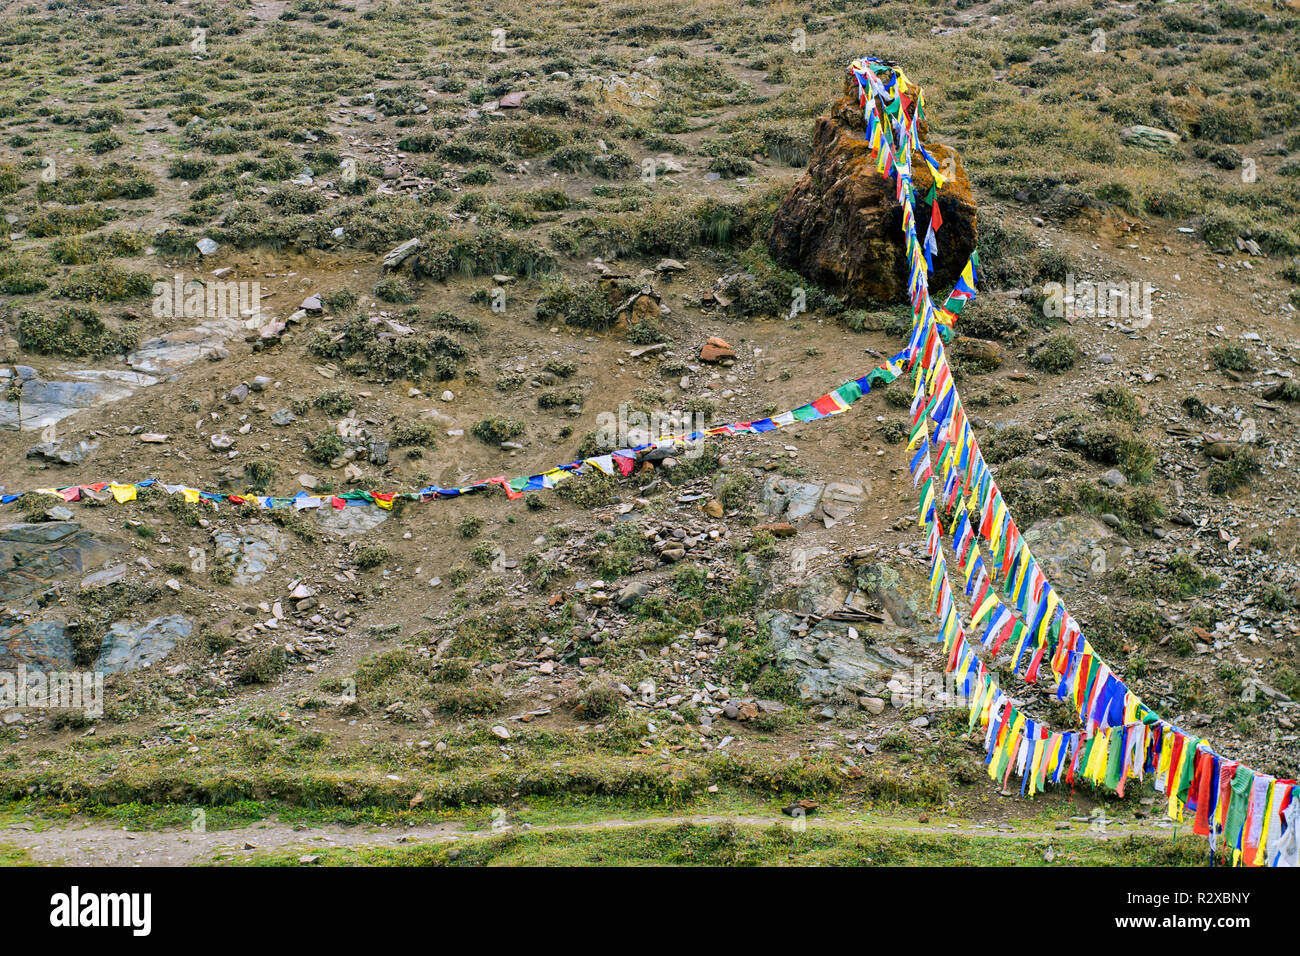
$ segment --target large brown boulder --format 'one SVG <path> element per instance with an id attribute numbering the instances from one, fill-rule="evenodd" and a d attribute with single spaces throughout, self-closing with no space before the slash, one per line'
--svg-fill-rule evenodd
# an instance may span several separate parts
<path id="1" fill-rule="evenodd" d="M 902 213 L 895 196 L 893 181 L 878 174 L 865 133 L 865 122 L 857 100 L 856 83 L 846 76 L 844 95 L 817 122 L 809 168 L 788 193 L 776 215 L 768 244 L 774 258 L 815 283 L 840 293 L 849 303 L 907 301 L 907 264 L 902 237 Z M 976 205 L 961 160 L 953 150 L 930 140 L 925 122 L 919 129 L 922 141 L 941 169 L 955 171 L 938 195 L 942 225 L 937 235 L 938 250 L 930 280 L 931 294 L 941 301 L 947 295 L 976 245 Z M 924 201 L 933 181 L 927 166 L 918 155 L 913 167 L 918 237 L 923 242 L 932 210 Z"/>

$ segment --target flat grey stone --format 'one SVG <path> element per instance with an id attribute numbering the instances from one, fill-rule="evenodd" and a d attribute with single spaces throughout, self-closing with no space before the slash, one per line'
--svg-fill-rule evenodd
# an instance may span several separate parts
<path id="1" fill-rule="evenodd" d="M 11 670 L 23 665 L 44 670 L 67 670 L 74 666 L 72 643 L 66 632 L 66 621 L 51 619 L 19 623 L 6 628 L 0 628 L 0 669 Z"/>
<path id="2" fill-rule="evenodd" d="M 1115 566 L 1129 550 L 1106 524 L 1090 516 L 1072 515 L 1056 519 L 1038 521 L 1025 530 L 1024 539 L 1031 547 L 1036 560 L 1042 565 L 1044 574 L 1058 585 L 1064 581 L 1081 584 Z"/>
<path id="3" fill-rule="evenodd" d="M 126 398 L 139 388 L 156 384 L 160 379 L 139 372 L 91 369 L 59 373 L 68 379 L 48 381 L 35 376 L 35 372 L 25 367 L 19 367 L 24 386 L 21 407 L 21 427 L 23 431 L 38 431 L 78 412 Z M 0 401 L 0 428 L 15 429 L 19 427 L 19 403 Z M 10 369 L 0 369 L 0 389 L 6 389 L 12 377 Z"/>
<path id="4" fill-rule="evenodd" d="M 233 317 L 212 319 L 192 328 L 173 331 L 145 341 L 133 352 L 127 356 L 127 362 L 133 370 L 151 375 L 166 375 L 192 364 L 207 353 L 222 347 L 224 342 L 242 331 L 242 326 L 238 319 Z"/>
<path id="5" fill-rule="evenodd" d="M 47 544 L 61 540 L 78 531 L 81 527 L 77 521 L 55 521 L 35 523 L 15 523 L 0 528 L 0 540 L 14 542 Z"/>
<path id="6" fill-rule="evenodd" d="M 124 579 L 126 569 L 124 564 L 116 564 L 92 573 L 83 578 L 80 585 L 82 590 L 90 590 L 118 582 Z"/>
<path id="7" fill-rule="evenodd" d="M 759 498 L 759 509 L 772 518 L 783 517 L 792 523 L 811 516 L 815 511 L 822 496 L 823 486 L 819 484 L 802 482 L 773 476 L 765 483 Z"/>
<path id="8" fill-rule="evenodd" d="M 125 622 L 114 623 L 104 639 L 95 669 L 111 674 L 138 669 L 162 659 L 174 648 L 178 640 L 189 635 L 193 629 L 193 622 L 178 613 L 153 619 L 141 625 Z"/>
<path id="9" fill-rule="evenodd" d="M 279 530 L 269 525 L 256 524 L 239 527 L 238 532 L 220 531 L 213 535 L 218 554 L 223 559 L 233 561 L 235 569 L 233 581 L 238 587 L 256 583 L 276 564 L 285 544 L 284 536 Z"/>
<path id="10" fill-rule="evenodd" d="M 367 532 L 379 526 L 389 517 L 389 512 L 371 504 L 359 506 L 350 506 L 340 509 L 326 507 L 316 508 L 316 519 L 322 528 L 332 533 L 342 536 L 348 536 Z"/>
<path id="11" fill-rule="evenodd" d="M 62 441 L 38 444 L 29 450 L 26 457 L 30 459 L 37 459 L 63 466 L 81 463 L 99 447 L 99 443 L 80 441 L 75 445 L 65 446 Z"/>

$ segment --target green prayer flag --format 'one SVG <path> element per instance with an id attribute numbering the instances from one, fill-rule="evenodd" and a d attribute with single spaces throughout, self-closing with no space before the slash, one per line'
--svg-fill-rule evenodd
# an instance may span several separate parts
<path id="1" fill-rule="evenodd" d="M 1122 728 L 1114 728 L 1110 734 L 1111 740 L 1107 759 L 1104 783 L 1107 788 L 1113 790 L 1118 789 L 1123 761 L 1123 744 L 1125 735 Z"/>

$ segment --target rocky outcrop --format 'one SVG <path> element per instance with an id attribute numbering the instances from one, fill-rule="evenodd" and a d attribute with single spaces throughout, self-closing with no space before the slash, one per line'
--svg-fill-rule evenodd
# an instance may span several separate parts
<path id="1" fill-rule="evenodd" d="M 194 624 L 187 618 L 177 613 L 153 619 L 141 624 L 130 622 L 118 622 L 113 624 L 104 639 L 95 669 L 108 675 L 150 666 L 168 655 L 179 640 L 190 635 Z"/>
<path id="2" fill-rule="evenodd" d="M 1173 152 L 1181 141 L 1181 137 L 1177 134 L 1170 131 L 1143 125 L 1135 125 L 1126 128 L 1120 132 L 1121 139 L 1128 145 L 1160 152 Z"/>
<path id="3" fill-rule="evenodd" d="M 1024 539 L 1049 580 L 1057 586 L 1072 585 L 1082 589 L 1112 568 L 1131 558 L 1132 549 L 1104 523 L 1086 515 L 1072 515 L 1059 518 L 1038 521 L 1025 530 Z"/>
<path id="4" fill-rule="evenodd" d="M 233 569 L 233 582 L 238 586 L 247 586 L 259 582 L 277 562 L 286 545 L 285 536 L 272 526 L 263 524 L 253 524 L 240 527 L 238 531 L 222 530 L 213 535 L 219 560 L 229 563 Z"/>
<path id="5" fill-rule="evenodd" d="M 810 518 L 822 521 L 827 528 L 852 515 L 865 502 L 865 491 L 860 485 L 844 482 L 831 482 L 824 485 L 773 476 L 766 481 L 761 491 L 758 506 L 760 513 L 771 518 L 781 518 L 792 525 Z"/>
<path id="6" fill-rule="evenodd" d="M 88 662 L 79 660 L 73 638 L 75 627 L 66 617 L 63 602 L 52 600 L 59 590 L 77 587 L 66 579 L 81 576 L 79 590 L 87 593 L 125 580 L 125 564 L 105 564 L 127 549 L 71 521 L 49 521 L 0 525 L 0 646 L 0 671 L 14 671 L 20 666 L 43 671 L 68 671 Z M 169 654 L 178 640 L 192 633 L 193 622 L 178 614 L 169 614 L 141 624 L 126 620 L 113 622 L 101 642 L 92 669 L 110 674 L 149 666 Z"/>
<path id="7" fill-rule="evenodd" d="M 795 674 L 801 700 L 856 710 L 861 698 L 887 693 L 887 683 L 896 673 L 905 672 L 914 665 L 911 658 L 883 642 L 885 638 L 873 629 L 838 621 L 822 621 L 810 627 L 802 627 L 798 618 L 787 612 L 777 612 L 768 619 L 772 642 L 779 666 Z"/>
<path id="8" fill-rule="evenodd" d="M 786 196 L 775 217 L 768 244 L 774 258 L 805 277 L 844 296 L 849 303 L 906 301 L 907 292 L 907 261 L 902 239 L 901 214 L 892 183 L 877 172 L 865 134 L 865 125 L 855 92 L 850 94 L 850 80 L 846 79 L 845 93 L 817 123 L 809 168 Z M 938 198 L 943 224 L 937 235 L 938 249 L 929 286 L 936 299 L 947 295 L 976 245 L 976 206 L 962 163 L 953 149 L 929 140 L 926 124 L 920 124 L 921 139 L 942 170 L 954 171 Z M 931 207 L 923 202 L 934 180 L 922 161 L 913 168 L 919 236 L 923 241 Z"/>
<path id="9" fill-rule="evenodd" d="M 0 602 L 9 607 L 35 606 L 38 596 L 56 585 L 65 577 L 82 574 L 97 568 L 124 550 L 122 546 L 81 527 L 77 521 L 48 521 L 29 523 L 16 523 L 0 526 Z"/>
<path id="10" fill-rule="evenodd" d="M 138 388 L 156 384 L 160 379 L 134 371 L 87 369 L 60 373 L 59 380 L 44 380 L 32 367 L 19 365 L 13 368 L 0 369 L 0 394 L 16 392 L 22 400 L 9 399 L 0 402 L 0 429 L 37 431 L 85 409 L 121 400 L 129 396 Z"/>
<path id="11" fill-rule="evenodd" d="M 809 574 L 789 597 L 788 608 L 765 613 L 759 618 L 767 624 L 778 666 L 795 678 L 801 699 L 826 706 L 833 712 L 851 712 L 861 707 L 879 714 L 887 699 L 892 702 L 897 693 L 893 687 L 909 685 L 914 661 L 905 649 L 909 644 L 932 641 L 933 631 L 925 622 L 928 599 L 928 580 L 920 566 L 896 565 L 867 559 L 856 563 L 851 578 L 823 572 Z"/>
<path id="12" fill-rule="evenodd" d="M 323 529 L 333 534 L 345 537 L 368 532 L 376 528 L 388 518 L 390 513 L 373 505 L 351 506 L 341 509 L 325 508 L 316 509 L 316 520 Z"/>

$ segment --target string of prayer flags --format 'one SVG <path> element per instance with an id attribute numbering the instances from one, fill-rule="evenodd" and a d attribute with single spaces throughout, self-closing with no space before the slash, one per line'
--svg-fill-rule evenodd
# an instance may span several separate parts
<path id="1" fill-rule="evenodd" d="M 909 123 L 906 77 L 876 58 L 866 58 L 852 63 L 869 129 L 876 131 L 890 123 L 897 157 L 877 166 L 896 178 L 914 318 L 905 364 L 913 374 L 912 429 L 907 447 L 913 454 L 909 468 L 918 496 L 918 518 L 931 562 L 930 593 L 948 673 L 954 674 L 969 697 L 969 726 L 983 728 L 987 773 L 1005 789 L 1013 773 L 1021 777 L 1021 793 L 1032 795 L 1048 783 L 1086 781 L 1123 795 L 1127 780 L 1152 776 L 1156 790 L 1167 795 L 1166 814 L 1176 822 L 1192 814 L 1194 832 L 1208 837 L 1211 851 L 1229 854 L 1233 865 L 1300 866 L 1300 831 L 1294 780 L 1280 780 L 1225 760 L 1205 741 L 1164 720 L 1142 702 L 1092 648 L 1024 541 L 983 457 L 962 406 L 944 350 L 945 331 L 976 294 L 978 259 L 973 253 L 942 309 L 930 304 L 927 285 L 937 247 L 934 236 L 943 222 L 937 206 L 940 178 L 925 199 L 932 211 L 924 244 L 917 242 L 909 159 L 915 150 L 934 168 L 915 133 L 922 96 Z M 1012 672 L 1034 684 L 1045 666 L 1058 680 L 1056 697 L 1074 708 L 1083 729 L 1055 732 L 1024 714 L 1002 688 L 966 635 L 978 633 L 979 646 L 991 661 L 1007 648 Z M 968 598 L 972 599 L 969 630 L 960 623 L 941 542 L 945 524 Z M 873 152 L 884 137 L 870 136 Z"/>
<path id="2" fill-rule="evenodd" d="M 0 504 L 12 503 L 27 494 L 52 494 L 72 503 L 89 497 L 99 501 L 112 500 L 121 505 L 136 500 L 142 490 L 156 486 L 168 495 L 181 494 L 188 503 L 207 501 L 216 504 L 253 504 L 267 509 L 286 508 L 301 510 L 328 507 L 337 509 L 372 504 L 389 511 L 401 501 L 432 501 L 465 496 L 499 486 L 510 499 L 518 499 L 528 492 L 551 489 L 567 478 L 594 470 L 609 475 L 629 476 L 636 468 L 643 453 L 665 448 L 682 448 L 709 438 L 764 433 L 841 414 L 874 388 L 889 384 L 902 373 L 903 352 L 865 374 L 846 382 L 817 399 L 786 412 L 757 420 L 716 425 L 684 434 L 662 436 L 652 442 L 570 462 L 537 474 L 508 478 L 497 476 L 452 489 L 433 485 L 413 491 L 376 492 L 357 490 L 336 494 L 315 494 L 303 491 L 291 497 L 209 492 L 179 484 L 167 484 L 152 478 L 134 482 L 104 482 L 0 493 Z"/>

